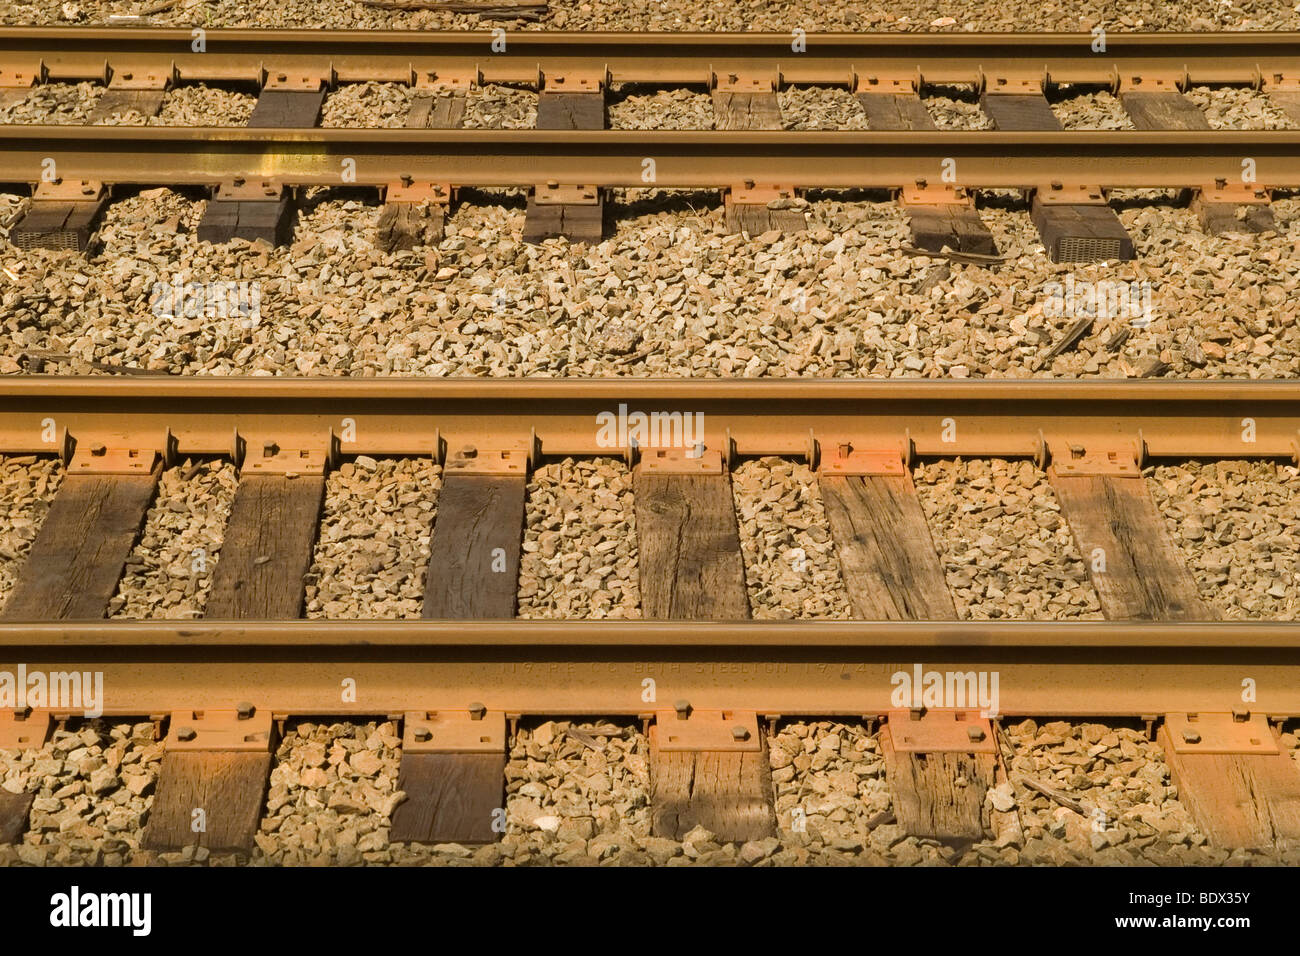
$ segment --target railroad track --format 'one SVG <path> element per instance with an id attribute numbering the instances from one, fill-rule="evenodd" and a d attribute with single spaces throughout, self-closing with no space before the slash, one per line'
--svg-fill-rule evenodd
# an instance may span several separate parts
<path id="1" fill-rule="evenodd" d="M 977 190 L 1022 190 L 1049 255 L 1058 262 L 1133 258 L 1133 244 L 1107 201 L 1108 189 L 1191 189 L 1203 223 L 1211 232 L 1272 229 L 1271 192 L 1300 186 L 1300 131 L 1211 130 L 1205 116 L 1183 93 L 1192 85 L 1238 85 L 1261 91 L 1300 125 L 1300 42 L 1291 34 L 1111 35 L 1101 43 L 1092 35 L 743 35 L 322 33 L 277 31 L 84 30 L 0 29 L 0 104 L 21 100 L 38 84 L 89 80 L 107 86 L 97 110 L 156 114 L 170 86 L 198 83 L 243 84 L 260 93 L 247 128 L 0 127 L 0 181 L 35 184 L 32 206 L 11 234 L 19 245 L 85 246 L 112 185 L 202 186 L 214 192 L 199 235 L 217 241 L 238 237 L 285 242 L 294 187 L 355 185 L 379 189 L 386 203 L 380 244 L 401 249 L 440 234 L 444 214 L 460 187 L 521 187 L 530 191 L 525 238 L 534 241 L 558 234 L 594 242 L 603 234 L 605 192 L 614 188 L 701 188 L 722 190 L 733 230 L 801 229 L 800 191 L 822 188 L 891 189 L 907 209 L 917 247 L 989 255 L 997 248 L 973 201 Z M 717 131 L 607 131 L 606 96 L 615 84 L 698 85 L 712 93 Z M 397 83 L 413 91 L 405 130 L 316 129 L 326 94 L 340 84 Z M 837 87 L 858 97 L 871 132 L 783 132 L 778 93 L 797 84 Z M 483 84 L 521 84 L 538 91 L 537 130 L 460 130 L 467 92 Z M 1063 131 L 1045 94 L 1066 87 L 1105 89 L 1117 94 L 1136 129 L 1116 132 Z M 972 86 L 995 131 L 975 133 L 939 131 L 923 105 L 922 92 L 946 83 Z"/>
<path id="2" fill-rule="evenodd" d="M 1003 716 L 1057 714 L 1144 718 L 1161 740 L 1184 802 L 1218 846 L 1280 848 L 1300 836 L 1300 779 L 1273 726 L 1300 712 L 1300 657 L 1295 624 L 1217 622 L 1175 549 L 1140 475 L 1148 460 L 1252 458 L 1295 461 L 1300 450 L 1300 391 L 1286 383 L 581 382 L 222 380 L 187 382 L 12 378 L 0 382 L 0 455 L 62 455 L 66 473 L 0 619 L 4 660 L 31 673 L 102 673 L 104 714 L 155 718 L 165 757 L 144 843 L 162 851 L 193 844 L 192 809 L 207 811 L 206 847 L 247 851 L 253 844 L 278 726 L 295 715 L 390 716 L 403 722 L 401 787 L 410 797 L 393 821 L 392 841 L 485 842 L 497 838 L 508 724 L 524 716 L 603 715 L 642 720 L 648 729 L 655 832 L 679 840 L 698 823 L 724 840 L 758 840 L 775 833 L 765 742 L 780 715 L 815 714 L 885 722 L 881 742 L 900 826 L 917 836 L 971 840 L 1008 822 L 990 817 L 984 794 L 1007 778 L 994 726 Z M 1031 458 L 1046 470 L 1109 621 L 1097 623 L 959 622 L 909 472 L 919 458 Z M 355 455 L 436 458 L 443 463 L 421 621 L 298 621 L 328 471 Z M 528 471 L 544 458 L 623 455 L 634 468 L 643 622 L 513 621 Z M 855 622 L 751 622 L 729 472 L 744 457 L 798 457 L 816 470 Z M 108 621 L 104 618 L 165 466 L 183 457 L 233 459 L 242 472 L 202 621 Z M 37 747 L 74 707 L 62 704 L 0 712 L 0 748 Z M 961 676 L 938 696 L 898 700 L 899 673 Z M 5 794 L 6 832 L 20 831 L 32 798 Z"/>

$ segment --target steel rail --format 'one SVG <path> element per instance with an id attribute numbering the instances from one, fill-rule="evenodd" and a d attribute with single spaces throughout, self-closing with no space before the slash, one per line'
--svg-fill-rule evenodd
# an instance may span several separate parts
<path id="1" fill-rule="evenodd" d="M 1239 706 L 1243 678 L 1254 679 L 1259 695 L 1251 710 L 1278 718 L 1300 713 L 1300 625 L 1267 623 L 1161 624 L 1124 623 L 670 622 L 442 622 L 302 621 L 275 623 L 171 622 L 0 623 L 0 670 L 103 672 L 106 714 L 136 715 L 205 707 L 230 708 L 244 699 L 279 714 L 384 714 L 419 708 L 462 707 L 475 700 L 494 710 L 533 714 L 643 714 L 672 704 L 646 703 L 645 680 L 652 677 L 660 703 L 686 698 L 697 708 L 746 709 L 768 714 L 867 715 L 890 709 L 894 673 L 924 670 L 997 672 L 1000 714 L 1136 715 L 1231 710 Z M 356 681 L 358 702 L 341 705 L 338 686 L 345 677 Z"/>
<path id="2" fill-rule="evenodd" d="M 915 79 L 917 83 L 985 83 L 991 78 L 1040 79 L 1052 83 L 1098 83 L 1113 87 L 1138 75 L 1198 84 L 1247 84 L 1263 88 L 1285 87 L 1300 77 L 1300 34 L 1252 32 L 1151 34 L 1107 33 L 1103 52 L 1092 34 L 987 33 L 983 34 L 811 33 L 803 37 L 804 51 L 796 52 L 793 34 L 592 33 L 521 31 L 508 34 L 504 48 L 491 32 L 131 29 L 52 27 L 0 27 L 0 86 L 5 73 L 53 81 L 106 80 L 111 76 L 160 74 L 176 82 L 244 81 L 260 84 L 268 74 L 282 72 L 318 76 L 328 83 L 370 81 L 403 82 L 470 78 L 478 82 L 539 84 L 541 77 L 568 73 L 603 74 L 613 81 L 711 85 L 717 77 L 734 72 L 783 84 L 836 84 L 863 91 L 884 80 Z M 204 52 L 195 52 L 200 34 Z"/>
<path id="3" fill-rule="evenodd" d="M 0 182 L 38 182 L 53 159 L 60 178 L 120 184 L 214 185 L 240 177 L 289 185 L 387 185 L 403 176 L 455 185 L 523 187 L 550 181 L 604 187 L 725 188 L 747 179 L 810 188 L 904 188 L 924 181 L 938 186 L 955 160 L 955 185 L 973 188 L 1034 188 L 1061 181 L 1107 187 L 1182 188 L 1241 181 L 1244 159 L 1253 159 L 1259 188 L 1300 187 L 1300 131 L 1224 131 L 1204 132 L 1130 131 L 1006 132 L 494 131 L 0 126 Z M 654 175 L 647 179 L 647 160 L 654 161 Z"/>
<path id="4" fill-rule="evenodd" d="M 116 447 L 164 447 L 169 441 L 180 455 L 230 455 L 234 432 L 275 441 L 283 447 L 388 456 L 432 455 L 440 442 L 530 446 L 548 456 L 619 455 L 625 448 L 597 418 L 625 413 L 700 414 L 701 441 L 728 456 L 816 456 L 812 443 L 848 441 L 862 449 L 895 449 L 920 456 L 1036 457 L 1074 444 L 1123 450 L 1155 458 L 1295 458 L 1300 440 L 1300 381 L 1251 382 L 819 380 L 779 381 L 648 379 L 571 380 L 260 378 L 185 377 L 153 379 L 33 376 L 0 378 L 0 454 L 57 453 L 65 433 L 74 441 Z M 337 446 L 349 418 L 357 440 Z"/>

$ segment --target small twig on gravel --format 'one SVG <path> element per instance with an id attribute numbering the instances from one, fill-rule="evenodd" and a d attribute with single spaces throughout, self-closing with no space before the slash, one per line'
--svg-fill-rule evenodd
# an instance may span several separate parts
<path id="1" fill-rule="evenodd" d="M 1122 348 L 1129 338 L 1131 334 L 1131 328 L 1125 325 L 1105 346 L 1106 351 L 1112 353 L 1116 353 Z"/>
<path id="2" fill-rule="evenodd" d="M 874 829 L 879 826 L 888 825 L 896 822 L 896 816 L 893 811 L 880 811 L 871 817 L 866 823 L 867 829 Z"/>
<path id="3" fill-rule="evenodd" d="M 145 376 L 169 376 L 173 373 L 163 370 L 155 370 L 129 366 L 114 365 L 96 361 L 89 361 L 88 365 L 95 370 L 113 374 Z M 74 356 L 69 353 L 61 353 L 38 349 L 29 349 L 20 354 L 20 360 L 44 362 L 70 362 L 74 360 Z"/>
<path id="4" fill-rule="evenodd" d="M 471 0 L 361 0 L 363 5 L 377 8 L 410 11 L 418 10 L 445 11 L 477 15 L 492 18 L 540 19 L 547 11 L 547 2 L 523 2 L 517 3 L 501 0 L 494 2 L 475 2 Z"/>
<path id="5" fill-rule="evenodd" d="M 569 728 L 566 732 L 567 735 L 589 749 L 597 751 L 603 750 L 603 748 L 594 738 L 585 732 L 574 728 Z"/>
<path id="6" fill-rule="evenodd" d="M 1083 816 L 1088 816 L 1091 812 L 1087 806 L 1058 790 L 1029 777 L 1022 775 L 1016 775 L 1012 780 L 1026 787 Z"/>
<path id="7" fill-rule="evenodd" d="M 938 251 L 923 250 L 906 245 L 900 246 L 900 251 L 909 256 L 923 256 L 939 258 L 945 258 L 955 261 L 981 264 L 990 263 L 999 263 L 1007 261 L 1007 256 L 989 255 L 948 250 Z"/>
<path id="8" fill-rule="evenodd" d="M 1092 327 L 1095 321 L 1095 317 L 1085 316 L 1074 323 L 1066 333 L 1046 354 L 1043 359 L 1043 363 L 1049 362 L 1064 352 L 1075 347 L 1085 336 Z"/>

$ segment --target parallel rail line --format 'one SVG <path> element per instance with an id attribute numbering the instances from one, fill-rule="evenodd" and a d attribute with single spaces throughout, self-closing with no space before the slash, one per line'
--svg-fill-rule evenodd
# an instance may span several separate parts
<path id="1" fill-rule="evenodd" d="M 0 182 L 36 182 L 51 158 L 64 178 L 117 184 L 216 185 L 238 178 L 294 186 L 387 185 L 408 177 L 460 186 L 529 187 L 552 180 L 600 187 L 727 188 L 742 178 L 764 182 L 792 182 L 803 188 L 856 188 L 901 189 L 921 183 L 941 184 L 945 164 L 954 161 L 961 188 L 1045 189 L 1053 180 L 1091 180 L 1111 188 L 1184 188 L 1240 179 L 1244 157 L 1254 160 L 1259 189 L 1300 186 L 1300 131 L 1121 132 L 878 132 L 385 130 L 0 126 Z M 643 178 L 647 158 L 656 163 L 653 182 Z M 344 180 L 345 159 L 355 163 Z"/>
<path id="2" fill-rule="evenodd" d="M 792 34 L 516 32 L 502 40 L 493 32 L 427 33 L 406 31 L 202 30 L 203 52 L 195 52 L 196 31 L 185 29 L 6 28 L 0 31 L 0 76 L 29 82 L 104 81 L 128 72 L 138 77 L 161 71 L 176 82 L 262 82 L 277 72 L 302 73 L 340 83 L 368 81 L 414 83 L 429 77 L 480 82 L 533 84 L 564 73 L 602 74 L 611 82 L 712 85 L 730 73 L 767 77 L 777 84 L 838 84 L 862 91 L 885 80 L 914 80 L 919 84 L 974 83 L 983 86 L 1000 78 L 1121 87 L 1139 77 L 1173 78 L 1196 84 L 1246 84 L 1267 89 L 1293 89 L 1300 76 L 1300 51 L 1294 33 L 1107 33 L 1103 52 L 1092 34 L 806 34 L 797 53 Z"/>
<path id="3" fill-rule="evenodd" d="M 908 834 L 971 841 L 1010 824 L 989 814 L 984 796 L 1005 770 L 993 722 L 1009 714 L 1141 718 L 1158 733 L 1182 797 L 1216 846 L 1277 847 L 1300 836 L 1300 776 L 1278 740 L 1278 725 L 1300 713 L 1300 624 L 1215 621 L 1146 490 L 1140 466 L 1156 458 L 1300 459 L 1300 387 L 1288 382 L 775 382 L 218 379 L 152 380 L 6 378 L 0 381 L 0 455 L 57 454 L 67 463 L 57 492 L 0 616 L 0 664 L 9 674 L 43 674 L 60 689 L 100 676 L 102 714 L 151 718 L 165 743 L 162 770 L 141 843 L 165 851 L 200 842 L 214 850 L 252 850 L 279 728 L 293 716 L 395 717 L 403 727 L 399 788 L 409 796 L 391 815 L 391 841 L 488 843 L 500 835 L 509 727 L 524 716 L 618 715 L 643 721 L 649 736 L 653 833 L 678 840 L 698 824 L 730 842 L 777 834 L 765 738 L 782 715 L 842 716 L 877 725 L 898 821 Z M 960 622 L 910 476 L 918 457 L 1029 457 L 1045 468 L 1107 618 L 1099 623 Z M 300 619 L 328 472 L 347 456 L 428 456 L 442 463 L 420 621 L 321 621 Z M 543 457 L 623 455 L 633 467 L 642 621 L 514 621 L 528 473 Z M 855 621 L 752 622 L 729 472 L 742 456 L 802 457 L 815 470 Z M 105 620 L 165 467 L 183 457 L 233 459 L 241 474 L 200 621 Z M 31 700 L 0 711 L 0 748 L 37 748 L 78 709 L 66 700 Z M 945 673 L 960 696 L 900 707 L 898 675 Z M 0 834 L 26 829 L 33 794 L 0 794 Z M 992 713 L 978 709 L 990 686 L 998 698 Z M 196 807 L 206 811 L 203 835 L 190 827 Z"/>
<path id="4" fill-rule="evenodd" d="M 1106 189 L 1151 187 L 1194 190 L 1203 224 L 1211 231 L 1272 231 L 1271 191 L 1300 186 L 1300 132 L 1216 131 L 1183 91 L 1193 84 L 1242 85 L 1263 91 L 1287 114 L 1300 119 L 1300 38 L 1293 34 L 1118 35 L 1103 42 L 1090 35 L 677 35 L 537 33 L 362 34 L 279 31 L 80 30 L 0 29 L 0 104 L 24 99 L 36 84 L 88 80 L 107 85 L 91 119 L 125 111 L 156 115 L 167 89 L 179 83 L 243 83 L 261 91 L 247 129 L 0 127 L 0 181 L 35 184 L 33 211 L 14 231 L 19 246 L 85 247 L 110 185 L 209 186 L 216 201 L 198 230 L 203 239 L 287 239 L 288 187 L 346 185 L 376 186 L 388 202 L 378 230 L 381 247 L 406 248 L 441 237 L 443 214 L 460 186 L 521 187 L 531 191 L 525 240 L 561 235 L 584 242 L 602 237 L 604 190 L 645 187 L 724 189 L 728 223 L 736 231 L 798 230 L 807 220 L 787 205 L 798 189 L 875 188 L 899 191 L 919 248 L 991 254 L 996 247 L 969 194 L 976 189 L 1023 189 L 1032 200 L 1031 215 L 1053 260 L 1132 259 L 1135 245 L 1107 203 Z M 619 84 L 700 85 L 712 94 L 717 131 L 608 131 L 605 95 Z M 404 130 L 323 130 L 316 128 L 328 89 L 368 81 L 407 84 L 413 92 Z M 871 132 L 784 132 L 777 92 L 798 83 L 838 87 L 858 96 Z M 537 129 L 517 131 L 460 130 L 470 89 L 489 83 L 520 84 L 538 90 Z M 1135 124 L 1134 132 L 1063 131 L 1044 94 L 1077 83 L 1115 91 Z M 925 89 L 947 83 L 973 84 L 996 133 L 940 132 L 919 96 Z"/>

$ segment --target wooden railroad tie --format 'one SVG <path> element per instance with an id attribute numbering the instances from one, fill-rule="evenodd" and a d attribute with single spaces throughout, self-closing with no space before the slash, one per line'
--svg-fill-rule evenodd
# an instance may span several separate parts
<path id="1" fill-rule="evenodd" d="M 995 783 L 995 769 L 999 758 L 990 720 L 976 709 L 892 709 L 879 737 L 897 820 L 909 835 L 946 841 L 984 839 L 992 826 L 985 794 Z"/>
<path id="2" fill-rule="evenodd" d="M 283 185 L 245 176 L 222 184 L 215 190 L 199 224 L 197 234 L 201 241 L 224 243 L 236 238 L 252 241 L 260 240 L 274 247 L 288 244 L 292 233 L 292 209 L 289 192 Z M 250 128 L 275 128 L 284 129 L 311 128 L 317 126 L 326 96 L 326 80 L 318 74 L 286 71 L 270 73 L 246 125 Z"/>
<path id="3" fill-rule="evenodd" d="M 201 846 L 215 852 L 251 852 L 264 808 L 276 731 L 271 715 L 245 703 L 235 710 L 178 711 L 170 715 L 161 769 L 141 844 L 143 848 L 160 852 L 176 851 L 188 846 Z"/>
<path id="4" fill-rule="evenodd" d="M 515 617 L 524 524 L 528 457 L 527 449 L 465 446 L 448 456 L 431 541 L 422 618 L 467 620 L 508 619 Z M 397 842 L 431 842 L 487 843 L 500 838 L 502 812 L 507 741 L 504 714 L 474 703 L 468 709 L 409 712 L 405 719 L 399 786 L 408 797 L 394 812 L 391 839 Z"/>
<path id="5" fill-rule="evenodd" d="M 830 449 L 818 472 L 818 483 L 854 617 L 866 620 L 957 620 L 954 602 L 910 473 L 898 451 L 856 451 L 845 442 Z"/>
<path id="6" fill-rule="evenodd" d="M 648 449 L 635 469 L 634 483 L 643 616 L 648 619 L 693 620 L 741 620 L 751 616 L 730 477 L 719 452 L 701 447 L 689 449 Z M 757 840 L 775 834 L 771 780 L 765 740 L 755 714 L 694 710 L 688 700 L 680 700 L 672 711 L 660 712 L 650 728 L 652 831 L 657 835 L 679 840 L 698 824 L 724 840 Z"/>
<path id="7" fill-rule="evenodd" d="M 77 620 L 103 619 L 117 590 L 122 571 L 141 530 L 155 494 L 162 469 L 161 455 L 155 450 L 79 446 L 72 455 L 65 475 L 38 534 L 12 594 L 0 613 L 0 620 L 20 621 Z"/>
<path id="8" fill-rule="evenodd" d="M 1230 187 L 1226 179 L 1196 190 L 1193 206 L 1204 229 L 1211 234 L 1239 232 L 1259 233 L 1276 229 L 1276 222 L 1265 192 L 1257 191 L 1246 184 L 1234 184 Z M 1166 82 L 1159 89 L 1148 91 L 1138 88 L 1130 88 L 1120 92 L 1120 100 L 1136 130 L 1170 130 L 1207 131 L 1213 128 L 1200 108 L 1171 82 Z"/>
<path id="9" fill-rule="evenodd" d="M 1164 520 L 1150 496 L 1133 449 L 1091 449 L 1076 445 L 1067 455 L 1054 458 L 1047 473 L 1108 620 L 1211 620 L 1215 616 L 1200 596 L 1199 589 L 1170 536 Z"/>
<path id="10" fill-rule="evenodd" d="M 587 185 L 563 184 L 556 179 L 534 187 L 527 202 L 523 239 L 527 243 L 539 243 L 549 238 L 563 236 L 574 242 L 598 243 L 604 237 L 604 198 L 602 190 Z M 543 77 L 538 97 L 536 129 L 584 130 L 606 128 L 605 76 L 572 72 Z"/>

